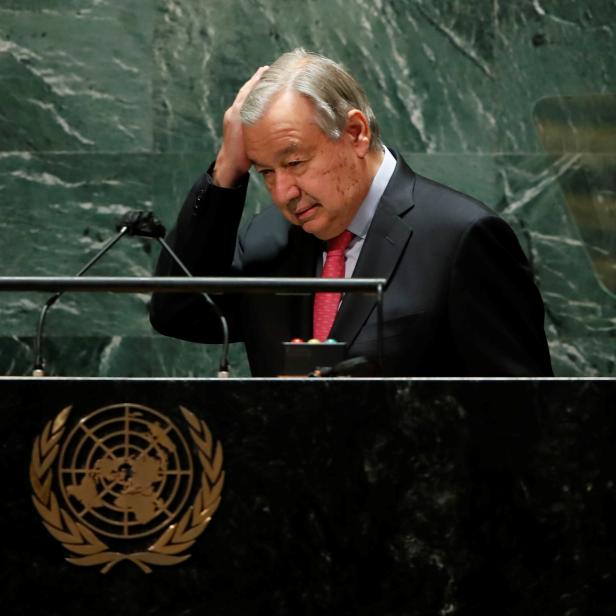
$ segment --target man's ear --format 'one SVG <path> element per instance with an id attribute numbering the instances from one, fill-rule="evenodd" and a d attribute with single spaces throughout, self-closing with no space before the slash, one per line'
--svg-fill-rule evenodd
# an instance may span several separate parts
<path id="1" fill-rule="evenodd" d="M 345 137 L 349 139 L 358 156 L 363 159 L 368 153 L 370 146 L 371 133 L 367 118 L 359 109 L 351 109 L 347 114 L 347 120 L 345 128 Z"/>

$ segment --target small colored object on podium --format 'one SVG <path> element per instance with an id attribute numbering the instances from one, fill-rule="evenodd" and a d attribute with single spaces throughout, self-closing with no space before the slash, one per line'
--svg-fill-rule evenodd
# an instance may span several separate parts
<path id="1" fill-rule="evenodd" d="M 330 338 L 323 342 L 315 338 L 305 341 L 297 337 L 288 342 L 283 342 L 284 356 L 284 363 L 282 376 L 306 377 L 315 373 L 317 369 L 333 367 L 346 358 L 346 343 L 342 343 Z"/>

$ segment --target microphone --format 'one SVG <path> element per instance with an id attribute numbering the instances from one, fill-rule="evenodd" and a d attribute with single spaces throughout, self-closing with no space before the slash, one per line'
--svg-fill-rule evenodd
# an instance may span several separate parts
<path id="1" fill-rule="evenodd" d="M 137 211 L 133 210 L 126 213 L 116 225 L 116 230 L 120 231 L 125 228 L 128 235 L 146 237 L 156 239 L 163 238 L 166 233 L 164 225 L 156 218 L 152 212 Z"/>
<path id="2" fill-rule="evenodd" d="M 57 301 L 63 294 L 63 292 L 55 292 L 46 302 L 40 312 L 34 348 L 34 364 L 32 374 L 35 377 L 41 377 L 46 376 L 45 363 L 42 351 L 43 330 L 48 311 Z M 128 227 L 124 225 L 118 231 L 117 235 L 106 242 L 90 261 L 77 272 L 76 277 L 82 276 L 86 272 L 108 252 L 128 231 Z"/>
<path id="3" fill-rule="evenodd" d="M 143 237 L 157 240 L 187 276 L 192 277 L 191 273 L 171 248 L 163 239 L 166 233 L 165 227 L 151 212 L 137 211 L 133 210 L 126 213 L 116 225 L 117 234 L 105 243 L 89 262 L 77 272 L 76 277 L 82 276 L 110 250 L 124 235 Z M 42 351 L 43 332 L 47 313 L 63 294 L 63 292 L 57 292 L 50 297 L 44 305 L 40 313 L 34 349 L 34 363 L 32 376 L 39 377 L 46 376 L 45 363 Z M 207 293 L 201 293 L 217 315 L 221 323 L 223 338 L 223 345 L 219 367 L 218 378 L 228 378 L 230 371 L 228 359 L 229 342 L 228 325 L 224 316 L 218 307 Z"/>
<path id="4" fill-rule="evenodd" d="M 130 211 L 117 223 L 116 230 L 126 228 L 129 235 L 145 237 L 156 239 L 162 247 L 188 277 L 194 277 L 178 256 L 164 240 L 166 232 L 164 225 L 150 212 L 136 211 Z M 202 295 L 220 320 L 223 337 L 222 351 L 217 377 L 227 379 L 230 375 L 230 369 L 228 360 L 229 344 L 229 334 L 227 321 L 218 306 L 207 293 L 203 292 Z"/>

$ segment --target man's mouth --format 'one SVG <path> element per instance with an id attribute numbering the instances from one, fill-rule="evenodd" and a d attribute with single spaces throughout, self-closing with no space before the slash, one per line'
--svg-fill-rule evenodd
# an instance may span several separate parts
<path id="1" fill-rule="evenodd" d="M 301 208 L 296 209 L 294 213 L 295 217 L 300 221 L 305 221 L 311 217 L 315 212 L 318 205 L 316 203 L 309 206 Z"/>

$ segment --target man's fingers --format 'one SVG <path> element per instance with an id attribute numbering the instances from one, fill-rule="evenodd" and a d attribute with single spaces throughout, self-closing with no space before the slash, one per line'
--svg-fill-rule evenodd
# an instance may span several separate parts
<path id="1" fill-rule="evenodd" d="M 267 65 L 259 68 L 253 75 L 239 90 L 235 100 L 235 105 L 241 105 L 250 92 L 256 84 L 260 79 L 263 74 L 270 67 Z"/>
<path id="2" fill-rule="evenodd" d="M 265 65 L 258 68 L 253 75 L 244 86 L 248 86 L 252 87 L 253 86 L 258 82 L 265 71 L 269 69 L 269 65 Z"/>
<path id="3" fill-rule="evenodd" d="M 236 99 L 244 99 L 249 93 L 260 79 L 262 75 L 270 66 L 264 66 L 259 68 L 247 82 L 242 86 L 238 92 Z"/>
<path id="4" fill-rule="evenodd" d="M 261 66 L 239 90 L 233 103 L 225 112 L 223 118 L 223 141 L 216 160 L 213 181 L 217 186 L 230 187 L 236 185 L 242 175 L 250 169 L 251 163 L 246 154 L 243 138 L 243 131 L 240 114 L 240 110 L 249 94 L 269 66 Z"/>

